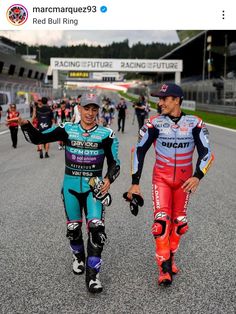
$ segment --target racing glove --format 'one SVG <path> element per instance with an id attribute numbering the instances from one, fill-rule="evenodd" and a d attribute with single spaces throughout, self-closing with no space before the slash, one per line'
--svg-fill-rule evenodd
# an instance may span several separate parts
<path id="1" fill-rule="evenodd" d="M 93 194 L 93 197 L 101 201 L 101 203 L 105 206 L 110 206 L 112 202 L 112 199 L 110 193 L 107 193 L 103 195 L 102 196 L 101 189 L 104 183 L 104 182 L 97 177 L 92 177 L 89 181 L 89 183 L 91 190 Z"/>
<path id="2" fill-rule="evenodd" d="M 141 208 L 144 204 L 144 201 L 141 195 L 135 194 L 133 192 L 132 197 L 132 199 L 129 199 L 127 195 L 128 195 L 128 192 L 126 192 L 123 194 L 123 198 L 130 203 L 130 210 L 133 215 L 136 216 L 138 215 L 139 207 L 140 206 Z"/>

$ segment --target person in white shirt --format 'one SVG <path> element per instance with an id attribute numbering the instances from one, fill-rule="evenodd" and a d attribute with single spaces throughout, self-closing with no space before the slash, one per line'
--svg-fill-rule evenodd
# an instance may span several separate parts
<path id="1" fill-rule="evenodd" d="M 77 104 L 74 108 L 74 112 L 73 116 L 71 120 L 71 122 L 76 123 L 77 123 L 81 120 L 79 108 L 80 107 L 81 95 L 78 95 L 77 100 Z"/>

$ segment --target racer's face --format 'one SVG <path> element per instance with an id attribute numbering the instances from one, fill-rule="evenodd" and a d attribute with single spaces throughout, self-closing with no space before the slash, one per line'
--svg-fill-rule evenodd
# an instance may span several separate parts
<path id="1" fill-rule="evenodd" d="M 161 112 L 161 114 L 165 115 L 178 116 L 180 113 L 181 112 L 179 103 L 180 101 L 178 97 L 176 98 L 171 96 L 167 96 L 165 97 L 160 97 L 158 106 L 159 105 Z"/>
<path id="2" fill-rule="evenodd" d="M 85 128 L 89 127 L 89 128 L 93 127 L 96 123 L 96 118 L 98 114 L 98 110 L 99 110 L 98 106 L 97 106 L 93 104 L 89 104 L 89 105 L 82 107 L 84 106 L 80 106 L 79 108 L 81 116 L 81 124 L 83 128 Z"/>

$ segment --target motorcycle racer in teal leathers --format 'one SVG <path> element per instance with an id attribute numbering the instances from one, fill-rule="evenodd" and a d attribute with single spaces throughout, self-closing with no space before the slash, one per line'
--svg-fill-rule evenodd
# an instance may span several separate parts
<path id="1" fill-rule="evenodd" d="M 86 94 L 82 96 L 80 112 L 81 110 L 81 122 L 74 124 L 69 122 L 59 126 L 55 126 L 41 133 L 25 120 L 19 121 L 26 140 L 35 144 L 40 144 L 57 141 L 63 141 L 65 144 L 65 173 L 62 188 L 62 196 L 64 204 L 67 221 L 67 236 L 70 241 L 70 245 L 73 255 L 73 271 L 77 274 L 82 274 L 85 269 L 85 251 L 82 233 L 82 212 L 85 214 L 88 234 L 86 268 L 86 284 L 89 291 L 93 293 L 102 292 L 102 285 L 99 277 L 99 273 L 102 260 L 101 255 L 106 238 L 104 219 L 104 204 L 109 206 L 110 200 L 108 191 L 112 182 L 119 176 L 120 164 L 118 157 L 118 141 L 111 129 L 100 126 L 96 123 L 96 119 L 99 107 L 99 101 L 97 96 L 93 94 Z M 107 171 L 104 177 L 102 177 L 103 167 L 105 157 L 107 161 Z"/>

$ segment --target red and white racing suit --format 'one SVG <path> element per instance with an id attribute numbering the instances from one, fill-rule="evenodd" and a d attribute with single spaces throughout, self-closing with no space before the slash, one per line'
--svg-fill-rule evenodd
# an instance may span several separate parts
<path id="1" fill-rule="evenodd" d="M 156 256 L 158 265 L 167 260 L 177 251 L 181 235 L 185 233 L 188 229 L 186 212 L 189 196 L 181 187 L 188 178 L 194 176 L 200 179 L 206 174 L 213 159 L 209 146 L 208 131 L 205 125 L 201 119 L 192 115 L 186 115 L 182 113 L 177 123 L 168 116 L 160 115 L 152 117 L 139 131 L 139 139 L 133 157 L 132 184 L 139 184 L 145 155 L 152 143 L 154 145 L 156 160 L 153 170 L 152 189 L 152 193 L 154 217 L 154 223 L 152 228 L 152 232 L 156 240 Z M 195 146 L 197 147 L 198 157 L 194 174 L 193 175 L 192 159 Z"/>

